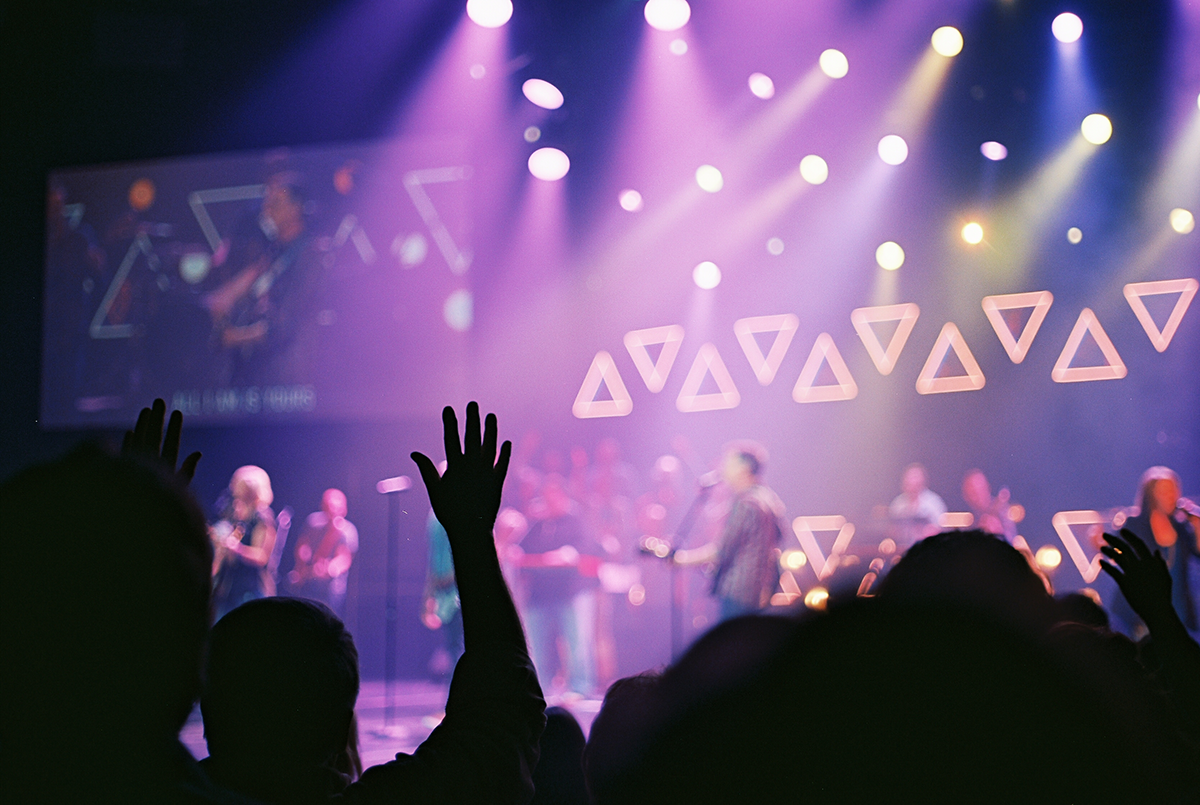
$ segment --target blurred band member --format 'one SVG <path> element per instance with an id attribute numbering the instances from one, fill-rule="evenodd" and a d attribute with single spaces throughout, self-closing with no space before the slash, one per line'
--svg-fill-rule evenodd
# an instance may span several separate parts
<path id="1" fill-rule="evenodd" d="M 340 489 L 331 488 L 322 493 L 321 510 L 308 515 L 304 529 L 296 543 L 294 569 L 287 575 L 294 595 L 320 601 L 327 604 L 340 618 L 346 593 L 349 570 L 358 547 L 358 536 L 356 528 L 346 517 L 348 510 L 346 496 Z"/>
<path id="2" fill-rule="evenodd" d="M 912 463 L 905 468 L 902 477 L 902 492 L 889 505 L 889 517 L 891 521 L 892 535 L 900 551 L 905 551 L 916 542 L 940 531 L 940 518 L 947 510 L 943 499 L 928 488 L 928 480 L 925 468 L 920 463 Z"/>
<path id="3" fill-rule="evenodd" d="M 1016 524 L 1009 515 L 1010 491 L 1002 487 L 993 498 L 988 479 L 980 469 L 971 469 L 964 477 L 962 487 L 963 498 L 974 517 L 974 527 L 985 532 L 1001 537 L 1010 544 L 1014 544 L 1017 536 Z"/>
<path id="4" fill-rule="evenodd" d="M 1172 579 L 1172 604 L 1189 630 L 1195 632 L 1200 628 L 1200 620 L 1196 611 L 1195 596 L 1200 589 L 1200 547 L 1197 543 L 1196 520 L 1181 504 L 1179 475 L 1165 466 L 1155 466 L 1146 470 L 1140 478 L 1133 509 L 1122 527 L 1130 529 L 1150 546 L 1160 551 L 1170 570 Z"/>
<path id="5" fill-rule="evenodd" d="M 229 483 L 227 504 L 222 507 L 221 519 L 208 530 L 216 548 L 213 566 L 215 610 L 217 618 L 248 600 L 275 595 L 274 582 L 267 568 L 275 544 L 276 530 L 274 515 L 270 507 L 274 498 L 269 476 L 262 468 L 246 464 L 235 471 Z"/>

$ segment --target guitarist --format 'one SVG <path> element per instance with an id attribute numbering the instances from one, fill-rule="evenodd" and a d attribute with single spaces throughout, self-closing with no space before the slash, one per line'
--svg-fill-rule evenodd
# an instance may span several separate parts
<path id="1" fill-rule="evenodd" d="M 358 535 L 355 527 L 346 517 L 348 510 L 346 496 L 340 489 L 331 488 L 322 493 L 321 510 L 309 515 L 294 551 L 295 564 L 287 576 L 294 595 L 324 602 L 340 616 L 347 588 L 348 573 L 358 546 Z"/>

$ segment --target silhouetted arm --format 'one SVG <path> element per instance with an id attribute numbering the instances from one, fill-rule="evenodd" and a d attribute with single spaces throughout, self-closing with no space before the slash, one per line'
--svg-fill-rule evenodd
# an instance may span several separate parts
<path id="1" fill-rule="evenodd" d="M 172 412 L 166 427 L 165 438 L 163 431 L 166 408 L 165 400 L 155 399 L 151 408 L 142 408 L 133 431 L 126 431 L 120 455 L 127 457 L 139 457 L 159 462 L 185 485 L 190 484 L 201 456 L 201 452 L 194 452 L 186 457 L 176 471 L 182 430 L 182 413 L 177 410 Z"/>
<path id="2" fill-rule="evenodd" d="M 1104 533 L 1105 544 L 1100 550 L 1108 561 L 1101 561 L 1102 569 L 1114 579 L 1130 606 L 1142 618 L 1149 630 L 1165 681 L 1184 721 L 1183 726 L 1193 738 L 1200 737 L 1200 646 L 1190 635 L 1172 604 L 1170 571 L 1158 550 L 1152 554 L 1144 541 L 1129 529 L 1122 529 L 1120 536 Z"/>
<path id="3" fill-rule="evenodd" d="M 449 406 L 443 411 L 447 469 L 440 477 L 432 460 L 420 453 L 413 454 L 429 494 L 435 515 L 445 528 L 450 542 L 461 603 L 465 651 L 454 672 L 444 720 L 412 756 L 400 755 L 391 763 L 369 769 L 347 792 L 347 800 L 366 802 L 513 803 L 526 803 L 533 794 L 531 774 L 538 758 L 538 743 L 544 724 L 544 701 L 528 652 L 523 630 L 499 564 L 492 533 L 511 450 L 510 442 L 504 442 L 497 455 L 496 419 L 489 414 L 481 439 L 478 405 L 471 403 L 467 406 L 466 435 L 460 448 L 457 417 Z"/>

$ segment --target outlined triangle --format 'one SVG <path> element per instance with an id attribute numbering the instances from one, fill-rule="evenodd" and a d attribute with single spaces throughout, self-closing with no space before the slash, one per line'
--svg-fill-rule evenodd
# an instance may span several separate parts
<path id="1" fill-rule="evenodd" d="M 624 337 L 624 344 L 647 387 L 651 392 L 656 393 L 662 390 L 679 350 L 684 334 L 684 329 L 678 325 L 665 326 L 628 331 Z M 662 343 L 662 348 L 656 361 L 652 360 L 646 347 Z"/>
<path id="2" fill-rule="evenodd" d="M 839 557 L 845 552 L 855 532 L 855 526 L 840 515 L 828 515 L 824 516 L 802 516 L 794 518 L 792 525 L 793 531 L 810 562 L 819 580 L 826 578 L 836 569 Z M 828 557 L 822 552 L 814 534 L 815 531 L 838 531 L 837 535 Z"/>
<path id="3" fill-rule="evenodd" d="M 1200 284 L 1193 278 L 1186 279 L 1155 281 L 1128 284 L 1124 286 L 1124 295 L 1157 351 L 1161 353 L 1168 347 Z M 1163 328 L 1160 331 L 1143 302 L 1141 297 L 1169 293 L 1178 293 L 1179 297 Z"/>
<path id="4" fill-rule="evenodd" d="M 573 415 L 578 418 L 592 418 L 626 416 L 632 411 L 633 405 L 631 398 L 610 354 L 605 351 L 599 351 L 594 358 L 579 391 L 572 408 Z M 602 382 L 606 385 L 612 397 L 612 400 L 596 400 L 595 396 Z"/>
<path id="5" fill-rule="evenodd" d="M 766 386 L 772 382 L 785 355 L 799 324 L 799 319 L 793 313 L 740 319 L 734 322 L 734 332 L 760 384 Z M 753 334 L 774 331 L 776 336 L 765 359 Z"/>
<path id="6" fill-rule="evenodd" d="M 1089 561 L 1071 526 L 1076 525 L 1106 525 L 1107 521 L 1097 511 L 1091 510 L 1073 510 L 1056 513 L 1052 518 L 1052 524 L 1085 583 L 1090 583 L 1096 579 L 1100 572 L 1101 553 L 1096 553 Z"/>
<path id="7" fill-rule="evenodd" d="M 740 402 L 740 395 L 716 347 L 711 343 L 705 343 L 700 348 L 681 389 L 676 405 L 681 412 L 694 412 L 736 408 Z M 711 374 L 720 391 L 706 394 L 697 394 L 706 374 Z"/>
<path id="8" fill-rule="evenodd" d="M 1060 383 L 1098 381 L 1124 378 L 1127 373 L 1126 367 L 1109 338 L 1091 309 L 1085 307 L 1081 312 L 1053 369 L 1051 375 L 1053 380 Z M 1090 332 L 1103 354 L 1107 362 L 1105 366 L 1070 367 L 1086 332 Z"/>
<path id="9" fill-rule="evenodd" d="M 978 364 L 954 322 L 947 322 L 943 327 L 930 353 L 916 382 L 916 390 L 921 394 L 945 393 L 978 390 L 984 387 L 986 380 Z M 967 374 L 949 377 L 935 377 L 951 346 L 964 368 Z"/>
<path id="10" fill-rule="evenodd" d="M 799 403 L 833 401 L 853 399 L 857 395 L 858 387 L 831 337 L 828 333 L 820 333 L 793 389 L 793 399 Z M 839 381 L 837 385 L 812 386 L 823 362 L 827 362 L 835 377 Z"/>
<path id="11" fill-rule="evenodd" d="M 885 376 L 891 372 L 919 316 L 919 308 L 914 302 L 892 305 L 855 308 L 851 313 L 851 321 L 879 372 Z M 886 350 L 880 345 L 877 335 L 870 325 L 873 323 L 898 321 L 897 329 L 893 333 Z"/>
<path id="12" fill-rule="evenodd" d="M 1053 301 L 1053 295 L 1048 291 L 1031 292 L 988 296 L 982 300 L 982 307 L 1006 352 L 1014 364 L 1022 363 L 1027 354 L 1030 346 L 1042 324 Z M 1033 309 L 1018 338 L 1014 339 L 1013 333 L 999 311 L 1029 308 Z"/>

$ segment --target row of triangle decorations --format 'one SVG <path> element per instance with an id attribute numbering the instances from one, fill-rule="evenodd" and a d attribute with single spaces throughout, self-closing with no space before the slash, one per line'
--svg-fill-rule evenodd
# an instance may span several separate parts
<path id="1" fill-rule="evenodd" d="M 1050 374 L 1055 382 L 1064 383 L 1119 379 L 1126 376 L 1127 368 L 1092 309 L 1083 308 Z M 1195 278 L 1127 284 L 1124 295 L 1157 352 L 1166 350 L 1200 285 Z M 1054 300 L 1049 290 L 984 297 L 982 308 L 1012 363 L 1022 363 Z M 942 328 L 915 384 L 920 395 L 978 390 L 984 387 L 985 377 L 955 323 L 947 322 Z M 857 308 L 851 312 L 851 321 L 879 373 L 886 376 L 892 372 L 921 312 L 915 303 Z M 799 318 L 792 314 L 740 318 L 734 325 L 734 333 L 760 385 L 771 385 L 799 326 Z M 792 397 L 798 403 L 825 402 L 854 399 L 859 389 L 830 334 L 820 333 L 793 388 Z M 716 346 L 707 342 L 700 347 L 675 403 L 683 413 L 737 408 L 741 396 Z M 577 418 L 615 417 L 630 414 L 634 404 L 611 354 L 602 350 L 595 355 L 572 407 Z M 629 331 L 623 343 L 649 392 L 662 392 L 683 342 L 684 327 L 672 325 Z M 1145 306 L 1144 297 L 1175 293 L 1177 300 L 1161 329 Z M 1099 350 L 1105 363 L 1091 366 L 1071 366 L 1081 345 L 1089 334 Z M 961 374 L 943 375 L 943 365 L 952 349 L 963 370 Z M 895 322 L 895 327 L 885 347 L 873 325 Z M 755 335 L 775 334 L 765 355 Z M 816 383 L 822 369 L 827 367 L 834 382 Z M 1013 311 L 1029 311 L 1023 325 Z M 651 356 L 652 347 L 659 347 L 657 356 Z M 597 397 L 603 385 L 608 394 Z"/>

